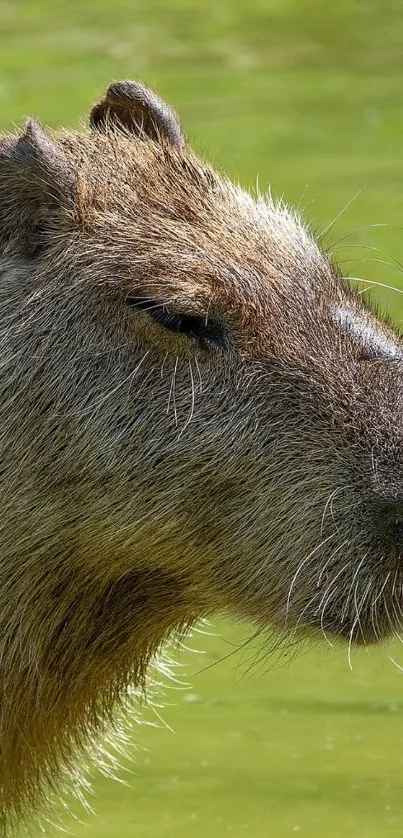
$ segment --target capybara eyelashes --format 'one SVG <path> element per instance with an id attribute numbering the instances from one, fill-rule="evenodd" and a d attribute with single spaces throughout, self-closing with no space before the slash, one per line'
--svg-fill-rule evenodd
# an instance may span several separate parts
<path id="1" fill-rule="evenodd" d="M 228 346 L 228 336 L 226 331 L 220 323 L 208 317 L 208 314 L 201 316 L 188 315 L 172 311 L 169 305 L 133 294 L 129 294 L 126 298 L 126 303 L 133 308 L 147 313 L 152 320 L 172 332 L 186 336 L 197 341 L 201 349 L 207 350 L 213 347 L 224 349 Z"/>

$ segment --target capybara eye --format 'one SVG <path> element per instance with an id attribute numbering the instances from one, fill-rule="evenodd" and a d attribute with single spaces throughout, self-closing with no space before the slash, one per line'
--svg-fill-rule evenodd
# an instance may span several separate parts
<path id="1" fill-rule="evenodd" d="M 159 301 L 130 294 L 126 298 L 126 303 L 132 308 L 145 312 L 155 322 L 172 332 L 179 333 L 197 341 L 202 349 L 208 350 L 213 347 L 224 349 L 228 346 L 228 336 L 225 328 L 217 321 L 204 316 L 187 315 L 172 311 L 170 307 Z"/>

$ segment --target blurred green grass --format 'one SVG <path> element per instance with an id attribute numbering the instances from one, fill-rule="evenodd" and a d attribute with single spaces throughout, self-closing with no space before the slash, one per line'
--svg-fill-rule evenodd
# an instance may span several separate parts
<path id="1" fill-rule="evenodd" d="M 298 834 L 312 838 L 392 838 L 401 838 L 403 819 L 403 753 L 401 735 L 403 713 L 402 674 L 387 658 L 391 655 L 403 664 L 403 650 L 392 647 L 374 650 L 355 650 L 350 671 L 346 649 L 331 649 L 323 645 L 302 650 L 293 660 L 263 657 L 258 645 L 244 653 L 234 651 L 244 643 L 251 628 L 220 620 L 211 636 L 194 635 L 187 643 L 194 651 L 181 654 L 181 663 L 188 665 L 176 675 L 192 684 L 190 690 L 173 683 L 160 693 L 164 708 L 157 710 L 171 730 L 163 727 L 150 708 L 144 710 L 146 720 L 157 722 L 158 727 L 138 726 L 135 731 L 135 762 L 128 763 L 132 774 L 122 773 L 126 786 L 95 776 L 95 796 L 89 800 L 96 814 L 83 817 L 82 809 L 74 808 L 83 825 L 73 824 L 72 833 L 83 838 L 172 838 L 197 838 L 250 835 L 254 838 L 284 838 Z"/>
<path id="2" fill-rule="evenodd" d="M 111 79 L 139 76 L 159 89 L 176 107 L 197 150 L 247 186 L 272 186 L 273 192 L 298 205 L 318 233 L 336 220 L 325 239 L 346 274 L 397 287 L 403 285 L 401 267 L 403 90 L 403 5 L 401 0 L 343 0 L 329 5 L 320 0 L 166 0 L 85 0 L 81 2 L 0 0 L 0 126 L 8 130 L 33 113 L 46 124 L 77 126 Z M 191 643 L 206 654 L 181 653 L 192 691 L 167 689 L 163 717 L 176 732 L 142 726 L 135 731 L 136 761 L 127 787 L 95 775 L 94 817 L 77 810 L 85 825 L 68 822 L 74 835 L 90 838 L 220 837 L 224 835 L 280 838 L 284 836 L 389 838 L 403 835 L 402 673 L 388 661 L 389 654 L 403 663 L 403 651 L 395 647 L 355 652 L 353 673 L 349 670 L 346 649 L 315 648 L 280 665 L 272 659 L 250 668 L 251 655 L 227 654 L 248 635 L 248 627 L 219 620 L 215 637 L 196 636 Z M 403 313 L 400 292 L 374 287 L 374 295 L 400 326 Z"/>

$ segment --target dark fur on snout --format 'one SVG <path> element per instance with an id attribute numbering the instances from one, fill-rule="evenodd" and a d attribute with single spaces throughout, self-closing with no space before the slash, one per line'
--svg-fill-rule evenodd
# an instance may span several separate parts
<path id="1" fill-rule="evenodd" d="M 259 627 L 274 625 L 285 632 L 315 631 L 357 642 L 372 642 L 392 631 L 401 622 L 402 368 L 402 348 L 392 328 L 381 323 L 338 273 L 297 217 L 283 205 L 244 193 L 197 158 L 187 144 L 174 112 L 139 82 L 114 83 L 93 110 L 88 131 L 48 133 L 32 120 L 20 135 L 0 138 L 1 510 L 0 596 L 0 817 L 4 834 L 18 818 L 34 813 L 66 773 L 77 777 L 77 753 L 93 746 L 133 687 L 143 689 L 147 668 L 170 633 L 183 631 L 200 617 L 221 610 L 254 619 Z"/>

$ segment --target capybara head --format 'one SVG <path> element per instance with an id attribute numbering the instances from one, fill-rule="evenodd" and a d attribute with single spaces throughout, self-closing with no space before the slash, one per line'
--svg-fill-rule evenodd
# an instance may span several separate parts
<path id="1" fill-rule="evenodd" d="M 254 198 L 212 170 L 189 149 L 174 112 L 152 92 L 134 81 L 111 84 L 104 99 L 92 109 L 88 131 L 47 133 L 33 120 L 20 136 L 3 136 L 0 141 L 1 505 L 0 612 L 0 803 L 4 830 L 25 812 L 31 813 L 66 770 L 76 774 L 76 754 L 96 737 L 133 684 L 142 687 L 147 667 L 166 637 L 214 611 L 228 612 L 291 632 L 319 632 L 353 642 L 372 642 L 393 631 L 402 618 L 403 550 L 402 346 L 399 339 L 355 293 L 297 217 L 285 205 L 260 196 Z"/>

